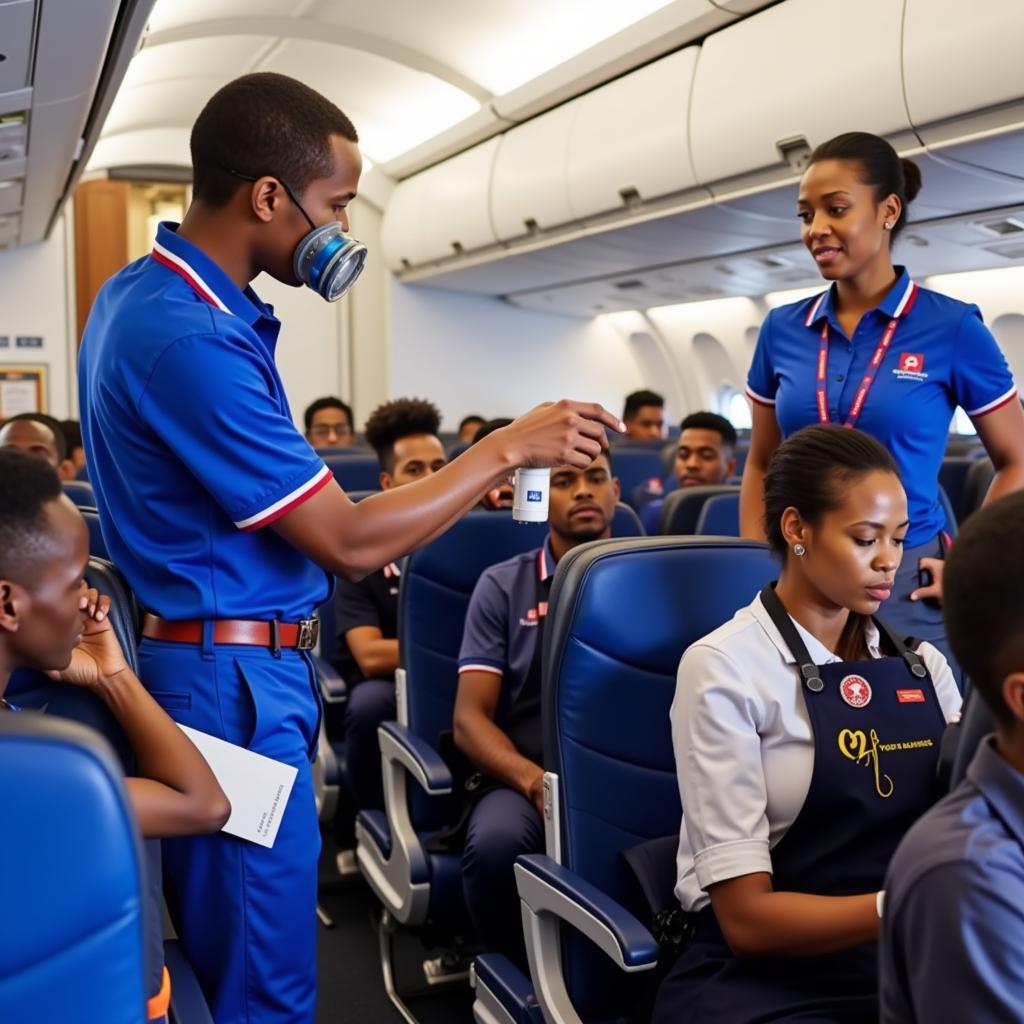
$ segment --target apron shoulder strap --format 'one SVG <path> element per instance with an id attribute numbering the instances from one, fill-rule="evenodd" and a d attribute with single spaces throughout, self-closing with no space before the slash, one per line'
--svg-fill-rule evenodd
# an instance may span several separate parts
<path id="1" fill-rule="evenodd" d="M 920 656 L 916 652 L 916 648 L 921 642 L 911 637 L 904 639 L 899 638 L 884 622 L 877 618 L 872 618 L 878 630 L 882 641 L 895 656 L 903 658 L 906 663 L 911 674 L 918 678 L 923 678 L 929 674 Z"/>
<path id="2" fill-rule="evenodd" d="M 799 633 L 774 590 L 774 585 L 770 584 L 761 589 L 760 596 L 762 603 L 797 663 L 804 683 L 811 692 L 820 693 L 824 687 L 818 668 L 813 662 Z"/>

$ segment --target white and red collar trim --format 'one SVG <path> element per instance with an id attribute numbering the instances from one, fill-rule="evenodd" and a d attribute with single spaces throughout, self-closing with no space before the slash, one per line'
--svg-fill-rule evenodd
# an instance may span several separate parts
<path id="1" fill-rule="evenodd" d="M 230 315 L 234 315 L 228 307 L 193 268 L 181 257 L 171 251 L 155 240 L 151 257 L 185 279 L 202 298 L 210 304 Z"/>
<path id="2" fill-rule="evenodd" d="M 892 318 L 900 317 L 909 311 L 917 297 L 918 287 L 914 280 L 909 280 L 901 298 L 892 314 Z M 811 307 L 805 321 L 805 326 L 812 327 L 819 316 L 822 305 L 829 293 L 827 289 L 819 295 Z"/>
<path id="3" fill-rule="evenodd" d="M 548 568 L 547 546 L 546 544 L 538 550 L 538 578 L 541 583 L 554 575 L 554 566 Z"/>

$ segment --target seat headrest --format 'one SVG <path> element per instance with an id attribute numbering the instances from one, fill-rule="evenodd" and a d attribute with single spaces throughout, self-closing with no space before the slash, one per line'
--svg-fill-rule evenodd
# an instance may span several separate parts
<path id="1" fill-rule="evenodd" d="M 710 497 L 720 494 L 731 493 L 738 493 L 739 489 L 737 485 L 708 485 L 680 488 L 666 495 L 658 525 L 658 534 L 663 535 L 692 535 L 696 533 L 698 519 L 704 504 Z"/>

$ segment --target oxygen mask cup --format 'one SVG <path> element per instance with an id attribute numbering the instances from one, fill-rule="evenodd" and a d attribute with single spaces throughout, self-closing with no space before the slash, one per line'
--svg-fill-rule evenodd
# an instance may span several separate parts
<path id="1" fill-rule="evenodd" d="M 338 222 L 332 222 L 312 229 L 300 242 L 295 251 L 293 266 L 296 277 L 328 302 L 336 301 L 349 291 L 363 270 L 368 250 L 364 244 L 346 235 Z"/>
<path id="2" fill-rule="evenodd" d="M 546 468 L 539 469 L 531 468 L 519 468 L 514 476 L 513 520 L 522 523 L 544 522 L 548 519 L 549 505 L 550 470 Z"/>

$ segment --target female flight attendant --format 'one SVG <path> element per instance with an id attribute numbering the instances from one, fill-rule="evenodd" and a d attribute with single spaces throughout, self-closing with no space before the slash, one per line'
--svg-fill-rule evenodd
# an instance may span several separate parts
<path id="1" fill-rule="evenodd" d="M 898 633 L 927 639 L 946 651 L 941 612 L 932 598 L 940 598 L 945 522 L 937 481 L 953 412 L 961 405 L 971 417 L 996 470 L 987 501 L 1024 486 L 1024 419 L 1006 361 L 975 307 L 920 287 L 891 257 L 892 243 L 906 223 L 908 204 L 920 190 L 921 174 L 914 163 L 901 159 L 885 140 L 866 133 L 847 133 L 818 146 L 800 184 L 798 208 L 804 242 L 830 288 L 820 296 L 774 309 L 764 321 L 749 374 L 747 392 L 754 404 L 751 443 L 741 489 L 741 528 L 744 537 L 763 539 L 763 478 L 772 454 L 782 439 L 810 423 L 834 423 L 862 429 L 886 445 L 896 460 L 908 498 L 910 522 L 905 555 L 885 616 Z M 935 575 L 930 584 L 922 569 Z"/>
<path id="2" fill-rule="evenodd" d="M 877 1020 L 877 940 L 882 902 L 881 886 L 888 861 L 904 832 L 935 799 L 935 771 L 942 730 L 961 705 L 955 682 L 944 656 L 927 642 L 912 651 L 873 616 L 891 595 L 908 527 L 907 502 L 893 458 L 879 443 L 860 431 L 827 424 L 803 429 L 776 449 L 765 479 L 765 530 L 783 565 L 781 577 L 727 623 L 689 648 L 681 661 L 671 720 L 684 819 L 678 858 L 677 896 L 694 923 L 694 935 L 658 992 L 653 1024 L 717 1021 L 747 1024 L 800 1020 L 806 1024 L 865 1024 Z"/>

